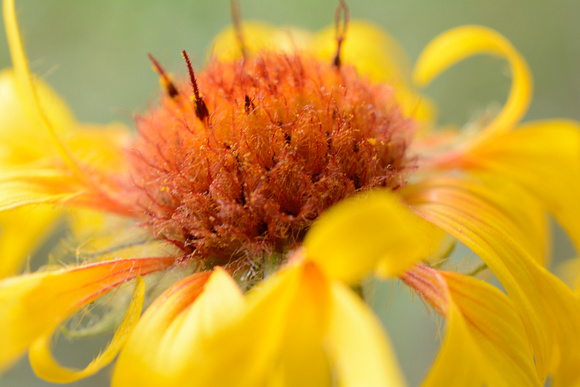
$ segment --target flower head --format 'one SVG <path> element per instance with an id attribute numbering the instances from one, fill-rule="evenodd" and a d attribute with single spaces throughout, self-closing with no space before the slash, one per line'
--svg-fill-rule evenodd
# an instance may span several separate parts
<path id="1" fill-rule="evenodd" d="M 300 245 L 306 231 L 320 214 L 330 206 L 355 193 L 378 187 L 397 189 L 405 184 L 407 175 L 414 167 L 414 161 L 405 155 L 414 129 L 412 121 L 403 117 L 390 88 L 382 85 L 374 85 L 358 75 L 353 67 L 338 68 L 303 54 L 287 54 L 264 52 L 250 59 L 231 62 L 212 60 L 197 79 L 207 114 L 201 118 L 189 97 L 192 92 L 189 82 L 178 86 L 176 95 L 168 94 L 158 108 L 138 120 L 139 137 L 132 146 L 133 177 L 138 190 L 143 192 L 138 199 L 142 212 L 148 215 L 146 222 L 154 231 L 156 236 L 172 242 L 184 251 L 184 255 L 215 264 L 250 264 L 264 254 L 284 254 Z"/>
<path id="2" fill-rule="evenodd" d="M 90 222 L 73 224 L 71 229 L 95 235 L 96 252 L 77 251 L 85 263 L 0 280 L 0 370 L 7 367 L 27 350 L 36 375 L 53 382 L 70 382 L 94 374 L 121 353 L 112 379 L 115 386 L 236 385 L 405 385 L 385 334 L 365 302 L 352 290 L 369 276 L 398 277 L 446 319 L 446 334 L 439 354 L 423 384 L 428 385 L 542 385 L 549 375 L 557 387 L 580 383 L 575 367 L 580 358 L 580 304 L 572 292 L 546 269 L 546 211 L 552 214 L 580 246 L 578 183 L 565 184 L 566 178 L 579 177 L 580 131 L 577 122 L 553 120 L 515 127 L 527 109 L 531 95 L 531 76 L 524 60 L 505 38 L 490 29 L 474 26 L 459 27 L 436 38 L 420 56 L 413 78 L 422 85 L 456 62 L 473 54 L 490 53 L 507 59 L 513 76 L 509 99 L 497 117 L 472 134 L 432 131 L 432 104 L 415 90 L 395 59 L 396 43 L 378 28 L 362 22 L 349 23 L 345 2 L 339 2 L 335 29 L 317 34 L 242 23 L 234 16 L 234 27 L 220 34 L 206 68 L 196 74 L 184 51 L 190 79 L 175 83 L 152 56 L 165 90 L 159 105 L 137 119 L 138 134 L 129 140 L 116 129 L 110 132 L 85 130 L 69 116 L 63 103 L 50 101 L 51 92 L 30 73 L 17 27 L 13 1 L 4 0 L 4 15 L 15 71 L 3 73 L 15 107 L 10 121 L 41 133 L 49 149 L 36 142 L 11 141 L 1 145 L 0 210 L 17 211 L 32 205 L 59 204 L 81 220 L 91 208 Z M 74 313 L 133 278 L 135 285 L 128 308 L 110 344 L 83 370 L 66 369 L 53 359 L 50 348 L 54 331 Z M 467 273 L 445 271 L 435 264 L 452 236 L 467 245 L 499 279 L 507 293 Z M 139 319 L 146 290 L 142 276 L 172 268 L 184 276 L 165 288 Z M 105 220 L 114 215 L 137 230 L 138 240 L 117 245 Z M 35 222 L 30 239 L 53 222 L 42 207 L 32 207 Z M 17 268 L 21 254 L 14 253 L 6 271 Z M 131 244 L 142 245 L 137 254 L 127 247 Z M 15 123 L 1 130 L 16 130 Z"/>

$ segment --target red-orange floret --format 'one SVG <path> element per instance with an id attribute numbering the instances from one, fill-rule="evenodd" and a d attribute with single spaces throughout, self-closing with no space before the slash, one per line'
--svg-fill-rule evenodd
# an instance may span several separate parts
<path id="1" fill-rule="evenodd" d="M 186 258 L 199 260 L 205 264 L 225 264 L 239 260 L 251 262 L 264 254 L 283 253 L 299 244 L 308 228 L 321 212 L 349 195 L 376 187 L 397 188 L 404 185 L 409 171 L 414 170 L 414 161 L 406 158 L 405 153 L 413 131 L 412 121 L 403 117 L 389 86 L 373 84 L 357 74 L 355 68 L 344 66 L 338 68 L 301 54 L 262 53 L 254 58 L 227 63 L 212 61 L 196 81 L 210 116 L 202 120 L 196 116 L 192 90 L 186 82 L 179 89 L 179 96 L 165 96 L 160 106 L 138 120 L 139 139 L 133 145 L 133 179 L 141 193 L 139 204 L 147 216 L 143 223 L 152 228 L 156 237 L 170 241 L 182 249 Z"/>

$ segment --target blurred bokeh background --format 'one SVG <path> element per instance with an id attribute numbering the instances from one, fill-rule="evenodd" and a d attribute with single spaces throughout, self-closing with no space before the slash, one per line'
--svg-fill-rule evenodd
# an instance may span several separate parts
<path id="1" fill-rule="evenodd" d="M 132 117 L 155 103 L 159 85 L 146 54 L 152 52 L 169 72 L 183 74 L 186 69 L 179 53 L 186 48 L 197 68 L 203 67 L 206 53 L 213 36 L 230 22 L 229 0 L 150 1 L 146 0 L 102 0 L 93 2 L 73 0 L 21 0 L 16 3 L 32 69 L 50 83 L 67 101 L 79 120 L 100 123 L 120 121 L 132 126 Z M 417 58 L 421 50 L 433 37 L 449 28 L 465 24 L 481 24 L 495 29 L 506 36 L 528 61 L 535 79 L 535 96 L 525 120 L 559 117 L 580 118 L 580 2 L 569 0 L 536 1 L 522 0 L 455 1 L 405 0 L 351 0 L 349 5 L 352 18 L 369 20 L 389 30 L 407 50 L 412 62 Z M 443 324 L 427 312 L 421 301 L 395 282 L 374 285 L 373 303 L 375 310 L 386 326 L 410 386 L 418 385 L 436 353 L 438 339 L 443 331 Z M 425 92 L 439 104 L 440 122 L 461 125 L 490 104 L 504 103 L 510 83 L 506 62 L 483 56 L 467 60 L 440 76 Z M 295 25 L 315 31 L 332 23 L 337 0 L 241 0 L 244 19 L 259 19 L 278 25 Z M 64 348 L 59 359 L 71 366 L 86 364 L 97 352 L 103 340 L 95 339 Z M 52 386 L 35 378 L 24 358 L 0 380 L 0 386 Z M 98 376 L 72 384 L 76 386 L 107 386 L 110 370 L 104 370 Z M 555 240 L 556 255 L 568 259 L 573 253 L 564 237 L 558 234 Z M 0 35 L 0 68 L 11 66 L 3 30 Z"/>

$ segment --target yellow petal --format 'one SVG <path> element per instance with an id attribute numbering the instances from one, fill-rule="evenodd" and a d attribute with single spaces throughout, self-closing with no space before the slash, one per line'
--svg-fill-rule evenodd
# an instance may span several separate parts
<path id="1" fill-rule="evenodd" d="M 495 206 L 490 215 L 492 217 L 507 217 L 510 222 L 502 225 L 504 232 L 519 245 L 526 250 L 527 254 L 544 266 L 548 258 L 550 244 L 548 219 L 544 210 L 539 201 L 519 186 L 510 182 L 498 175 L 479 172 L 466 176 L 461 179 L 441 177 L 420 183 L 421 189 L 435 188 L 437 192 L 437 199 L 455 202 L 457 206 L 470 206 L 473 202 L 473 193 L 489 199 Z M 404 195 L 412 196 L 413 187 L 404 190 Z"/>
<path id="2" fill-rule="evenodd" d="M 121 176 L 128 173 L 129 166 L 126 156 L 126 147 L 129 143 L 131 139 L 130 130 L 123 125 L 118 123 L 112 123 L 107 125 L 77 124 L 72 132 L 68 136 L 66 140 L 66 144 L 73 154 L 75 158 L 81 161 L 85 167 L 87 173 L 94 175 L 97 174 Z"/>
<path id="3" fill-rule="evenodd" d="M 9 210 L 31 204 L 52 203 L 65 203 L 73 199 L 81 196 L 85 191 L 83 188 L 78 186 L 75 179 L 60 171 L 53 169 L 27 168 L 18 168 L 9 170 L 7 169 L 0 172 L 0 211 Z"/>
<path id="4" fill-rule="evenodd" d="M 283 326 L 277 328 L 284 337 L 273 362 L 275 368 L 268 378 L 268 385 L 293 386 L 330 386 L 332 382 L 331 377 L 331 362 L 328 357 L 323 340 L 328 328 L 331 296 L 328 282 L 317 267 L 310 263 L 306 263 L 301 269 L 299 284 L 285 313 L 286 317 Z"/>
<path id="5" fill-rule="evenodd" d="M 433 251 L 437 249 L 444 233 L 411 213 L 392 192 L 384 190 L 378 190 L 343 201 L 323 214 L 313 225 L 304 242 L 307 258 L 317 263 L 329 277 L 353 283 L 360 281 L 363 277 L 378 268 L 382 276 L 393 276 L 399 274 L 415 262 L 426 257 Z"/>
<path id="6" fill-rule="evenodd" d="M 184 380 L 191 378 L 198 380 L 201 385 L 209 383 L 204 376 L 208 371 L 205 366 L 213 367 L 214 359 L 204 357 L 203 350 L 227 353 L 225 346 L 206 349 L 208 337 L 212 337 L 215 331 L 223 328 L 239 315 L 239 310 L 243 303 L 242 295 L 236 284 L 222 268 L 216 268 L 213 273 L 199 273 L 188 277 L 177 283 L 157 299 L 144 315 L 122 351 L 118 361 L 113 378 L 113 386 L 139 385 L 144 386 L 166 386 L 185 385 Z M 199 370 L 192 372 L 193 365 L 199 365 Z"/>
<path id="7" fill-rule="evenodd" d="M 534 360 L 523 325 L 510 300 L 498 289 L 482 281 L 456 273 L 439 272 L 424 266 L 419 265 L 402 275 L 402 280 L 412 287 L 441 314 L 446 318 L 446 334 L 439 353 L 422 386 L 426 387 L 449 386 L 541 386 L 534 365 Z"/>
<path id="8" fill-rule="evenodd" d="M 575 292 L 577 296 L 580 296 L 580 259 L 576 258 L 572 258 L 564 261 L 558 264 L 553 270 L 556 275 Z"/>
<path id="9" fill-rule="evenodd" d="M 418 213 L 425 219 L 437 225 L 460 240 L 482 259 L 498 278 L 512 300 L 515 308 L 523 322 L 530 343 L 533 349 L 534 357 L 539 377 L 543 381 L 550 373 L 555 386 L 571 385 L 580 382 L 580 376 L 577 372 L 577 365 L 580 361 L 580 302 L 562 282 L 536 263 L 528 252 L 528 247 L 522 245 L 522 240 L 515 231 L 517 227 L 509 217 L 510 209 L 504 207 L 505 202 L 498 201 L 496 197 L 474 186 L 467 190 L 456 187 L 449 178 L 441 182 L 433 181 L 411 187 L 408 191 L 403 193 L 410 204 L 416 207 Z"/>
<path id="10" fill-rule="evenodd" d="M 31 162 L 49 156 L 55 156 L 57 152 L 48 133 L 39 129 L 40 124 L 36 116 L 30 113 L 30 103 L 26 98 L 18 81 L 14 69 L 0 71 L 0 158 L 3 164 L 13 164 L 18 165 Z M 60 137 L 73 126 L 74 118 L 64 103 L 49 86 L 39 80 L 36 83 L 39 96 L 47 110 L 51 120 L 58 129 Z"/>
<path id="11" fill-rule="evenodd" d="M 315 264 L 307 260 L 280 275 L 291 277 L 297 273 L 297 284 L 288 281 L 283 288 L 277 287 L 277 291 L 293 289 L 290 303 L 285 307 L 283 323 L 274 332 L 276 336 L 264 337 L 260 339 L 280 341 L 279 336 L 282 337 L 278 350 L 270 360 L 271 364 L 262 370 L 269 386 L 402 386 L 404 383 L 388 341 L 379 323 L 365 304 L 349 289 L 338 281 L 329 281 Z M 268 282 L 257 293 L 271 290 Z M 270 317 L 262 311 L 262 320 Z M 252 292 L 248 300 L 252 302 Z"/>
<path id="12" fill-rule="evenodd" d="M 53 357 L 51 353 L 51 340 L 52 332 L 46 335 L 41 337 L 32 344 L 29 351 L 29 357 L 31 366 L 37 376 L 45 380 L 55 383 L 68 383 L 93 375 L 105 366 L 112 362 L 126 341 L 137 322 L 141 313 L 145 292 L 145 284 L 141 277 L 137 276 L 135 287 L 133 292 L 132 299 L 124 318 L 117 330 L 111 342 L 104 351 L 99 354 L 87 367 L 82 370 L 71 369 L 62 367 Z"/>
<path id="13" fill-rule="evenodd" d="M 61 156 L 47 132 L 38 129 L 42 127 L 36 115 L 30 112 L 30 102 L 25 97 L 14 71 L 5 70 L 0 73 L 0 166 L 4 170 L 0 179 L 0 208 L 7 209 L 29 204 L 51 202 L 62 203 L 82 193 L 89 197 L 84 199 L 83 205 L 96 205 L 115 212 L 126 212 L 114 208 L 119 206 L 109 198 L 118 188 L 115 183 L 122 173 L 127 173 L 127 165 L 122 147 L 128 141 L 128 134 L 121 125 L 112 125 L 101 127 L 77 124 L 65 104 L 49 86 L 40 81 L 35 82 L 36 92 L 43 103 L 48 119 L 54 126 L 59 138 L 64 138 L 63 143 L 67 150 L 82 166 L 82 170 L 71 170 L 70 166 L 63 165 Z"/>
<path id="14" fill-rule="evenodd" d="M 572 121 L 553 120 L 532 122 L 521 126 L 517 130 L 500 136 L 493 141 L 489 141 L 465 154 L 465 167 L 486 170 L 509 179 L 519 184 L 538 198 L 546 210 L 552 214 L 569 234 L 578 251 L 580 251 L 580 189 L 580 123 Z"/>
<path id="15" fill-rule="evenodd" d="M 38 122 L 44 127 L 57 151 L 60 155 L 62 159 L 79 178 L 83 176 L 76 163 L 71 157 L 69 151 L 65 148 L 58 135 L 50 116 L 46 112 L 40 101 L 35 79 L 28 68 L 28 61 L 21 41 L 14 4 L 14 0 L 3 0 L 3 12 L 7 38 L 19 88 L 23 96 L 24 105 L 32 116 L 37 118 Z"/>
<path id="16" fill-rule="evenodd" d="M 129 131 L 123 126 L 119 124 L 112 124 L 104 126 L 81 124 L 76 123 L 74 117 L 62 99 L 44 82 L 38 79 L 35 83 L 39 97 L 48 116 L 59 136 L 76 158 L 91 166 L 93 170 L 97 167 L 101 169 L 116 171 L 125 166 L 124 153 L 121 149 L 122 145 L 127 143 L 129 138 Z M 24 97 L 14 71 L 10 69 L 0 71 L 0 164 L 9 166 L 26 164 L 40 160 L 47 162 L 59 156 L 51 141 L 50 137 L 46 132 L 39 129 L 39 123 L 35 116 L 29 113 L 29 102 Z"/>
<path id="17" fill-rule="evenodd" d="M 341 54 L 341 62 L 353 65 L 364 75 L 378 82 L 394 81 L 398 82 L 408 80 L 410 76 L 411 63 L 406 52 L 397 41 L 378 25 L 360 20 L 351 20 L 347 26 L 346 37 L 343 43 Z M 325 59 L 330 63 L 336 53 L 337 45 L 335 37 L 335 25 L 327 27 L 316 34 L 313 38 L 310 48 L 319 58 Z"/>
<path id="18" fill-rule="evenodd" d="M 338 281 L 329 281 L 314 263 L 307 261 L 296 268 L 300 273 L 296 289 L 285 313 L 284 325 L 278 328 L 283 337 L 278 353 L 273 359 L 274 369 L 266 368 L 268 386 L 400 386 L 404 385 L 397 363 L 384 332 L 376 318 L 365 304 L 349 289 Z"/>
<path id="19" fill-rule="evenodd" d="M 0 262 L 0 278 L 16 274 L 21 268 L 23 264 L 48 238 L 56 225 L 61 212 L 49 206 L 36 206 L 1 212 L 0 217 Z"/>
<path id="20" fill-rule="evenodd" d="M 119 208 L 121 206 L 109 197 L 114 186 L 111 179 L 95 174 L 100 169 L 93 166 L 87 166 L 82 163 L 95 157 L 95 151 L 108 149 L 102 154 L 111 156 L 111 149 L 119 150 L 119 144 L 111 141 L 114 137 L 106 133 L 95 136 L 93 132 L 87 139 L 86 131 L 80 131 L 69 138 L 70 144 L 62 140 L 63 134 L 74 127 L 74 120 L 66 107 L 50 89 L 38 81 L 30 71 L 19 33 L 13 0 L 3 0 L 3 12 L 9 46 L 14 67 L 15 79 L 8 79 L 14 77 L 9 73 L 3 76 L 8 78 L 6 91 L 13 96 L 5 96 L 1 99 L 12 99 L 11 105 L 17 105 L 17 109 L 8 113 L 6 120 L 17 127 L 8 127 L 0 131 L 22 132 L 24 138 L 34 138 L 28 147 L 20 142 L 12 140 L 4 147 L 0 146 L 0 162 L 3 156 L 16 163 L 44 156 L 52 156 L 50 167 L 68 173 L 70 179 L 74 180 L 100 199 L 92 204 L 99 204 L 107 210 L 117 212 L 126 213 L 127 209 Z M 93 151 L 88 145 L 88 139 L 92 139 Z M 77 147 L 77 156 L 71 149 L 71 145 Z M 123 152 L 118 152 L 117 161 Z M 31 148 L 36 148 L 36 151 L 29 152 Z M 26 132 L 33 133 L 26 137 Z M 115 165 L 109 162 L 108 166 Z M 23 111 L 27 112 L 23 117 Z M 34 202 L 39 202 L 37 198 Z"/>
<path id="21" fill-rule="evenodd" d="M 376 82 L 386 83 L 395 89 L 396 98 L 406 115 L 423 122 L 432 122 L 435 116 L 434 104 L 425 96 L 418 94 L 410 85 L 410 62 L 407 55 L 398 42 L 382 29 L 371 23 L 355 20 L 348 23 L 347 35 L 342 48 L 341 59 L 343 63 L 355 66 L 360 73 Z M 330 26 L 315 34 L 293 27 L 276 27 L 265 22 L 242 22 L 242 33 L 247 54 L 255 54 L 264 50 L 270 50 L 289 53 L 303 51 L 313 55 L 330 64 L 336 53 L 335 27 Z M 231 25 L 217 35 L 212 46 L 211 55 L 219 60 L 228 61 L 240 58 L 242 54 L 241 47 L 234 29 Z"/>
<path id="22" fill-rule="evenodd" d="M 245 300 L 231 278 L 221 269 L 213 273 L 206 285 L 207 275 L 200 279 L 199 274 L 184 280 L 159 298 L 145 314 L 121 353 L 113 379 L 113 386 L 139 385 L 144 386 L 257 386 L 309 386 L 332 385 L 334 378 L 337 385 L 347 386 L 372 380 L 377 385 L 389 385 L 382 382 L 401 380 L 387 341 L 370 311 L 347 289 L 341 285 L 333 285 L 312 261 L 295 261 L 290 265 L 282 269 L 251 290 Z M 368 364 L 363 368 L 365 375 L 352 367 L 353 356 L 363 357 L 362 350 L 368 351 Z"/>
<path id="23" fill-rule="evenodd" d="M 102 262 L 90 265 L 50 272 L 43 272 L 6 279 L 0 282 L 0 337 L 0 371 L 6 368 L 24 352 L 30 344 L 40 337 L 50 333 L 71 314 L 116 286 L 138 275 L 142 275 L 166 268 L 174 262 L 174 258 L 144 258 Z"/>
<path id="24" fill-rule="evenodd" d="M 171 249 L 165 242 L 154 239 L 147 229 L 140 227 L 134 227 L 136 219 L 111 215 L 102 211 L 83 208 L 67 209 L 67 224 L 70 229 L 75 256 L 83 257 L 108 258 L 113 252 L 116 259 L 146 256 L 157 256 L 170 254 Z M 180 254 L 176 247 L 175 256 Z M 119 234 L 119 230 L 125 231 Z"/>
<path id="25" fill-rule="evenodd" d="M 376 318 L 365 304 L 344 285 L 336 281 L 331 287 L 332 304 L 327 342 L 329 350 L 329 355 L 333 361 L 337 378 L 340 386 L 348 387 L 365 386 L 405 386 L 404 381 L 387 338 Z"/>
<path id="26" fill-rule="evenodd" d="M 499 115 L 490 123 L 478 137 L 476 141 L 480 141 L 491 136 L 511 130 L 516 123 L 523 117 L 528 108 L 532 93 L 532 78 L 526 62 L 517 51 L 503 36 L 488 28 L 477 26 L 462 26 L 445 32 L 431 41 L 423 51 L 416 65 L 413 76 L 414 82 L 421 86 L 428 84 L 434 78 L 449 67 L 463 59 L 476 54 L 489 54 L 499 56 L 506 59 L 510 64 L 512 79 L 511 90 L 507 101 Z"/>
<path id="27" fill-rule="evenodd" d="M 267 23 L 256 21 L 243 21 L 241 26 L 246 52 L 248 54 L 253 55 L 264 50 L 271 50 L 292 53 L 305 47 L 306 43 L 310 38 L 310 32 L 294 27 L 276 27 Z M 231 61 L 241 58 L 242 54 L 241 46 L 233 26 L 229 26 L 218 34 L 214 39 L 210 52 L 210 56 L 220 61 Z"/>
<path id="28" fill-rule="evenodd" d="M 412 89 L 410 85 L 410 73 L 411 65 L 407 54 L 397 41 L 379 26 L 365 21 L 353 20 L 348 23 L 346 34 L 341 53 L 341 61 L 345 64 L 355 66 L 362 75 L 376 82 L 388 84 L 394 88 L 397 101 L 401 104 L 405 115 L 421 121 L 433 121 L 435 117 L 435 111 L 433 103 L 426 97 L 421 95 Z M 329 26 L 313 36 L 309 44 L 309 51 L 313 52 L 317 57 L 330 63 L 336 54 L 337 45 L 335 37 L 335 26 Z"/>
<path id="29" fill-rule="evenodd" d="M 286 323 L 289 317 L 288 312 L 300 285 L 301 271 L 299 266 L 288 270 L 284 270 L 274 275 L 250 292 L 243 308 L 235 310 L 229 315 L 227 326 L 221 325 L 213 337 L 209 337 L 204 346 L 191 349 L 196 352 L 196 365 L 201 365 L 197 375 L 189 373 L 182 384 L 193 386 L 213 385 L 218 386 L 254 386 L 266 383 L 274 367 L 283 342 Z M 222 369 L 228 369 L 228 373 L 224 373 Z"/>
<path id="30" fill-rule="evenodd" d="M 30 166 L 7 168 L 0 171 L 0 211 L 8 210 L 32 204 L 52 203 L 59 204 L 69 204 L 74 202 L 75 205 L 95 208 L 101 211 L 106 211 L 128 216 L 134 216 L 134 212 L 116 197 L 112 196 L 119 187 L 112 181 L 102 180 L 99 185 L 94 185 L 98 180 L 80 182 L 75 176 L 59 168 L 49 168 Z"/>

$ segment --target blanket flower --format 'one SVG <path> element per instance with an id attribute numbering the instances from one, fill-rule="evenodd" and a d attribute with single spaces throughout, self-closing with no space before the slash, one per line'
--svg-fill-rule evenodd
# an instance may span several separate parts
<path id="1" fill-rule="evenodd" d="M 411 75 L 403 49 L 386 32 L 368 22 L 350 21 L 345 3 L 340 1 L 334 26 L 317 33 L 291 28 L 281 29 L 262 23 L 243 23 L 235 16 L 233 26 L 216 36 L 206 68 L 197 74 L 183 51 L 189 77 L 177 82 L 150 56 L 164 89 L 158 105 L 136 119 L 137 135 L 119 126 L 99 128 L 77 122 L 58 96 L 29 70 L 16 19 L 13 0 L 3 0 L 4 19 L 14 68 L 0 72 L 2 107 L 0 134 L 0 220 L 2 224 L 0 275 L 0 371 L 28 352 L 33 371 L 44 380 L 65 384 L 94 374 L 118 357 L 112 379 L 113 386 L 233 386 L 282 385 L 405 386 L 386 333 L 356 290 L 369 277 L 398 278 L 447 321 L 441 348 L 422 385 L 542 386 L 549 376 L 554 387 L 580 384 L 580 303 L 572 291 L 545 268 L 548 261 L 547 213 L 553 216 L 580 248 L 580 124 L 561 119 L 519 124 L 531 100 L 532 80 L 527 64 L 514 47 L 499 33 L 481 26 L 457 27 L 438 36 L 424 49 Z M 513 80 L 507 101 L 496 117 L 467 131 L 435 129 L 435 104 L 418 90 L 460 60 L 481 53 L 507 59 Z M 57 363 L 51 352 L 53 337 L 74 316 L 82 316 L 106 294 L 127 293 L 124 285 L 134 279 L 134 287 L 110 344 L 84 369 L 72 369 Z M 75 265 L 50 265 L 34 273 L 18 274 L 26 255 L 50 235 L 57 220 L 66 218 L 77 241 L 91 241 L 74 249 Z M 439 263 L 453 239 L 467 245 L 499 280 L 505 292 L 469 273 L 458 272 Z M 155 299 L 141 316 L 145 299 Z"/>

